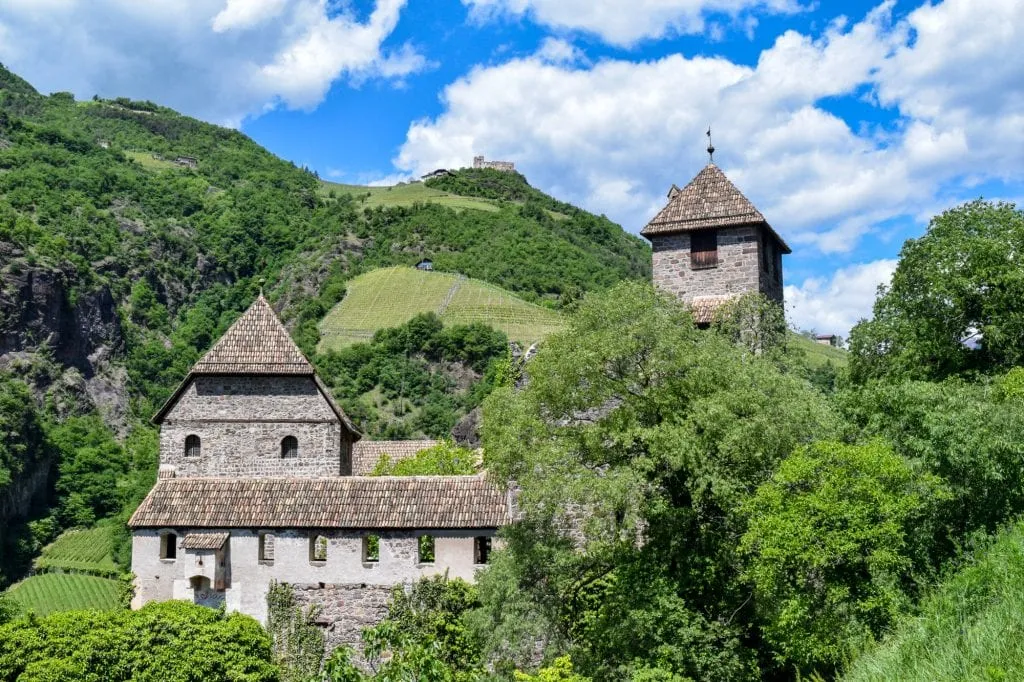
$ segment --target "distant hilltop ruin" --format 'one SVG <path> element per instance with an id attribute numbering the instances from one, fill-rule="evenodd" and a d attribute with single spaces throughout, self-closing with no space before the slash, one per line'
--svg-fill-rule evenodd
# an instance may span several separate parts
<path id="1" fill-rule="evenodd" d="M 506 172 L 515 172 L 515 166 L 513 162 L 503 161 L 486 161 L 484 155 L 474 156 L 473 163 L 473 168 L 478 169 L 483 168 L 496 170 Z"/>

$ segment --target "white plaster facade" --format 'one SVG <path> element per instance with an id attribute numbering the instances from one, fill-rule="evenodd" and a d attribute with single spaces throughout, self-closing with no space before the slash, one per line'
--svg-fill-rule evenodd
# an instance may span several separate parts
<path id="1" fill-rule="evenodd" d="M 185 549 L 182 545 L 185 535 L 198 529 L 179 528 L 137 529 L 133 536 L 132 569 L 136 576 L 136 592 L 132 607 L 137 608 L 148 602 L 175 599 L 195 601 L 194 578 L 205 577 L 216 587 L 219 568 L 224 580 L 223 599 L 228 610 L 245 613 L 265 624 L 266 618 L 266 594 L 271 581 L 301 584 L 380 586 L 389 587 L 411 583 L 423 577 L 442 574 L 472 582 L 480 565 L 475 563 L 477 538 L 487 538 L 496 545 L 495 530 L 436 531 L 384 531 L 377 533 L 348 530 L 223 530 L 230 533 L 222 551 L 222 565 L 218 563 L 218 551 Z M 327 537 L 326 561 L 311 561 L 310 540 L 318 534 Z M 421 534 L 434 537 L 434 562 L 419 561 L 418 542 Z M 379 537 L 378 561 L 363 561 L 364 540 L 369 534 Z M 259 534 L 273 533 L 273 560 L 260 560 Z M 174 559 L 162 558 L 161 535 L 174 533 L 177 545 Z"/>

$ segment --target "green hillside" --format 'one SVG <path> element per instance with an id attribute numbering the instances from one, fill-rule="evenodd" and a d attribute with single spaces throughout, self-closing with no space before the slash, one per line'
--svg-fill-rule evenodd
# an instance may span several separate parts
<path id="1" fill-rule="evenodd" d="M 562 326 L 557 312 L 527 302 L 498 287 L 480 281 L 449 273 L 420 271 L 406 266 L 374 270 L 348 282 L 346 297 L 325 316 L 320 326 L 322 337 L 320 345 L 321 349 L 338 349 L 356 342 L 369 340 L 378 329 L 399 326 L 421 313 L 434 312 L 447 324 L 467 324 L 483 322 L 503 332 L 511 339 L 525 346 L 541 339 Z"/>
<path id="2" fill-rule="evenodd" d="M 622 280 L 650 277 L 649 246 L 611 221 L 548 197 L 516 174 L 457 172 L 455 189 L 418 182 L 385 189 L 324 184 L 311 172 L 274 156 L 242 133 L 195 120 L 154 103 L 123 98 L 77 101 L 71 93 L 43 94 L 0 65 L 0 354 L 17 359 L 0 372 L 0 421 L 21 437 L 0 445 L 0 497 L 32 483 L 41 486 L 29 518 L 0 518 L 0 587 L 17 581 L 61 531 L 126 517 L 155 478 L 157 440 L 146 422 L 192 365 L 252 300 L 262 285 L 297 342 L 315 362 L 322 318 L 341 300 L 351 279 L 379 268 L 412 265 L 427 255 L 438 267 L 501 288 L 512 295 L 473 285 L 449 307 L 448 319 L 492 319 L 514 336 L 531 337 L 557 316 L 523 304 L 540 302 L 556 308 Z M 427 381 L 436 367 L 405 367 L 423 381 L 394 400 L 385 373 L 357 392 L 367 406 L 362 422 L 371 434 L 436 433 L 487 395 L 486 362 L 467 372 L 462 359 L 443 358 L 448 376 Z M 53 452 L 45 446 L 68 419 L 82 419 Z M 197 168 L 185 168 L 170 161 L 179 155 L 197 158 Z M 122 533 L 111 555 L 127 556 Z M 43 465 L 52 468 L 52 478 L 33 477 Z M 99 390 L 82 390 L 83 379 L 100 384 Z M 460 339 L 458 358 L 471 356 Z M 75 563 L 78 559 L 48 557 L 42 560 Z"/>
<path id="3" fill-rule="evenodd" d="M 847 682 L 887 682 L 891 680 L 906 682 L 1024 680 L 1024 531 L 1024 526 L 1017 525 L 1001 535 L 995 543 L 973 563 L 954 575 L 921 604 L 920 615 L 906 621 L 880 645 L 854 661 L 849 671 L 843 678 Z"/>
<path id="4" fill-rule="evenodd" d="M 345 195 L 351 195 L 359 205 L 367 208 L 388 207 L 409 207 L 416 203 L 432 203 L 455 209 L 474 209 L 494 212 L 499 210 L 497 202 L 454 194 L 427 186 L 420 182 L 381 187 L 352 185 L 322 181 L 321 195 L 327 197 Z"/>
<path id="5" fill-rule="evenodd" d="M 801 334 L 789 333 L 787 341 L 790 347 L 798 350 L 802 353 L 807 365 L 813 368 L 821 367 L 830 363 L 837 369 L 847 367 L 849 354 L 846 350 L 832 346 L 820 344 Z"/>
<path id="6" fill-rule="evenodd" d="M 117 580 L 88 575 L 72 573 L 46 573 L 27 578 L 11 587 L 6 594 L 25 611 L 30 611 L 40 616 L 59 611 L 89 609 L 112 610 L 120 608 L 119 597 L 119 584 Z"/>

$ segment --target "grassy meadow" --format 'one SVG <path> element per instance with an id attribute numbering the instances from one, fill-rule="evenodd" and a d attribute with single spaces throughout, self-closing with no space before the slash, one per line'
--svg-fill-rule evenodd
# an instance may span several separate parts
<path id="1" fill-rule="evenodd" d="M 374 187 L 321 181 L 321 194 L 327 196 L 332 190 L 337 194 L 352 194 L 362 206 L 370 208 L 382 207 L 410 206 L 416 203 L 435 203 L 454 209 L 473 209 L 493 212 L 499 210 L 498 205 L 494 202 L 486 199 L 462 196 L 429 187 L 420 182 L 388 186 Z"/>
<path id="2" fill-rule="evenodd" d="M 1024 680 L 1024 526 L 1018 525 L 1002 534 L 996 542 L 973 563 L 954 575 L 921 604 L 920 614 L 901 623 L 886 641 L 854 661 L 843 681 L 848 682 L 879 682 L 897 680 L 904 682 L 930 682 L 935 680 L 982 681 Z"/>

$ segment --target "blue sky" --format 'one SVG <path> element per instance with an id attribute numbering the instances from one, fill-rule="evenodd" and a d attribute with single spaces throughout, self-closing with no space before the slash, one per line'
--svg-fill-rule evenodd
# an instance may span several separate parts
<path id="1" fill-rule="evenodd" d="M 706 162 L 704 130 L 712 124 L 718 163 L 794 248 L 786 263 L 788 315 L 797 326 L 845 334 L 855 320 L 869 313 L 876 286 L 888 280 L 903 240 L 923 234 L 929 216 L 973 197 L 1018 200 L 1024 196 L 1024 11 L 1024 0 L 975 0 L 856 2 L 789 0 L 148 0 L 6 0 L 0 4 L 0 60 L 44 90 L 152 99 L 199 118 L 239 128 L 280 156 L 317 170 L 323 178 L 352 183 L 394 183 L 436 167 L 466 166 L 474 153 L 515 162 L 531 183 L 557 197 L 607 215 L 634 233 L 662 206 L 668 186 L 687 182 Z"/>

